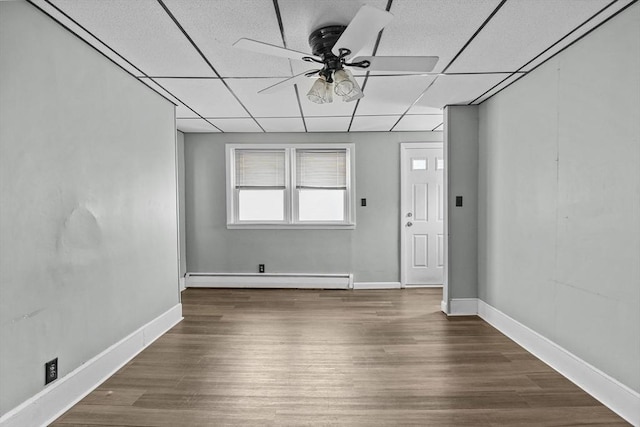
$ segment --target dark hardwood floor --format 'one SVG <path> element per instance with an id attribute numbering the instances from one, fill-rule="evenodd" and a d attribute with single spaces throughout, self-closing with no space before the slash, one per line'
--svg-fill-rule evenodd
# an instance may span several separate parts
<path id="1" fill-rule="evenodd" d="M 290 425 L 394 426 L 407 425 L 434 426 L 602 426 L 629 425 L 604 406 L 477 317 L 448 318 L 439 311 L 441 289 L 429 289 L 334 291 L 189 289 L 183 292 L 184 320 L 164 335 L 55 422 L 53 426 L 147 426 Z"/>

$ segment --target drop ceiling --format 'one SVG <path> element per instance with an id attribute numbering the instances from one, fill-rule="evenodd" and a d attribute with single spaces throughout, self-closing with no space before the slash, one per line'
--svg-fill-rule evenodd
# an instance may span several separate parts
<path id="1" fill-rule="evenodd" d="M 514 82 L 630 4 L 631 0 L 269 0 L 30 0 L 33 4 L 83 39 L 142 82 L 176 104 L 177 129 L 185 132 L 307 132 L 410 131 L 442 131 L 442 108 L 446 105 L 477 105 Z M 337 100 L 330 104 L 314 104 L 305 98 L 313 79 L 273 94 L 257 94 L 259 90 L 310 68 L 308 63 L 257 54 L 231 47 L 240 37 L 249 38 L 308 53 L 308 35 L 317 28 L 329 24 L 348 24 L 363 3 L 388 11 L 395 17 L 361 53 L 393 56 L 414 55 L 436 56 L 440 58 L 432 73 L 418 74 L 354 72 L 366 96 L 359 101 L 347 103 Z"/>

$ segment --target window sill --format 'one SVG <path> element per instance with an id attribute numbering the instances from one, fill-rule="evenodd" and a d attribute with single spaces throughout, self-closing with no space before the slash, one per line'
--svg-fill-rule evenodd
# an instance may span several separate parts
<path id="1" fill-rule="evenodd" d="M 296 229 L 332 229 L 351 230 L 355 229 L 355 224 L 227 224 L 227 229 L 287 229 L 291 230 Z"/>

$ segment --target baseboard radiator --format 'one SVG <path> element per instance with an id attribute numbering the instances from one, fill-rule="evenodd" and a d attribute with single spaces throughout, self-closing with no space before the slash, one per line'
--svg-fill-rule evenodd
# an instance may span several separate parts
<path id="1" fill-rule="evenodd" d="M 353 275 L 348 273 L 326 274 L 300 273 L 201 273 L 186 273 L 185 288 L 282 288 L 305 289 L 353 289 Z"/>

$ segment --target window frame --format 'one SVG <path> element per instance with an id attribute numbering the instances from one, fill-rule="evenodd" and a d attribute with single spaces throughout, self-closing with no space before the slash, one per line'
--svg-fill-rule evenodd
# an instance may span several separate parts
<path id="1" fill-rule="evenodd" d="M 230 144 L 225 144 L 226 184 L 226 203 L 227 219 L 226 224 L 228 229 L 354 229 L 356 224 L 355 219 L 356 202 L 355 191 L 355 143 L 325 143 L 321 144 L 305 143 L 296 144 L 292 143 L 276 144 Z M 343 221 L 298 221 L 298 190 L 296 184 L 296 150 L 324 150 L 346 150 L 346 183 Z M 236 188 L 235 153 L 237 149 L 252 150 L 285 150 L 285 156 L 284 221 L 239 221 L 238 216 L 238 195 L 239 189 Z"/>

